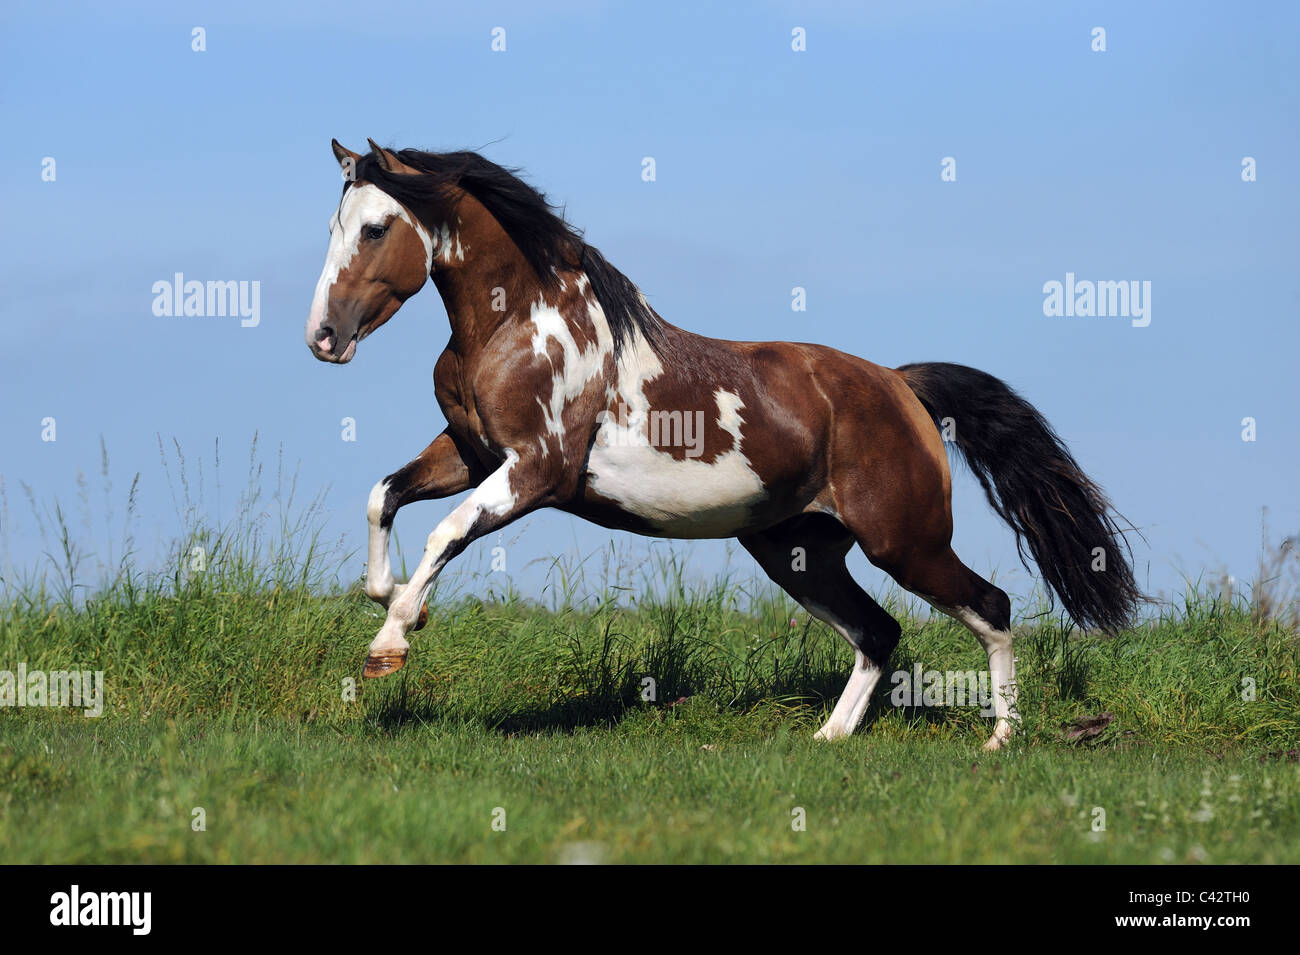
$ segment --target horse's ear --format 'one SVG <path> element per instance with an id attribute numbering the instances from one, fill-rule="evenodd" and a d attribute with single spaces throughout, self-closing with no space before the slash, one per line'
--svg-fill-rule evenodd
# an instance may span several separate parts
<path id="1" fill-rule="evenodd" d="M 346 169 L 350 161 L 351 167 L 355 169 L 356 164 L 362 157 L 358 154 L 342 146 L 335 138 L 331 142 L 333 153 L 340 166 Z"/>
<path id="2" fill-rule="evenodd" d="M 367 138 L 367 141 L 380 167 L 385 171 L 391 173 L 408 173 L 414 171 L 404 164 L 394 155 L 380 146 L 372 139 Z"/>

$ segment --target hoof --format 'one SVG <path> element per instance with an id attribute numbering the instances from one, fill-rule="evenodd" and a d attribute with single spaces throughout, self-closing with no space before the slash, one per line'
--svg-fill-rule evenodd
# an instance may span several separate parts
<path id="1" fill-rule="evenodd" d="M 413 628 L 413 631 L 419 631 L 426 625 L 429 616 L 428 605 L 427 603 L 422 606 L 416 622 Z"/>
<path id="2" fill-rule="evenodd" d="M 994 752 L 1003 749 L 1013 735 L 1013 728 L 1009 725 L 998 725 L 995 730 L 992 736 L 983 744 L 982 749 L 988 752 Z"/>
<path id="3" fill-rule="evenodd" d="M 405 648 L 373 652 L 368 655 L 363 672 L 364 678 L 376 678 L 386 676 L 400 670 L 404 665 L 406 661 L 408 650 Z"/>

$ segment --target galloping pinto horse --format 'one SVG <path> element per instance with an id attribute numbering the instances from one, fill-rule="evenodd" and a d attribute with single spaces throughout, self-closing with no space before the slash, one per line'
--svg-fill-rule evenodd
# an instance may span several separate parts
<path id="1" fill-rule="evenodd" d="M 892 370 L 818 344 L 716 341 L 663 322 L 636 287 L 515 174 L 471 152 L 388 151 L 370 141 L 371 153 L 357 154 L 332 143 L 347 180 L 331 228 L 329 249 L 306 326 L 306 342 L 318 360 L 342 364 L 431 277 L 445 304 L 452 336 L 435 365 L 434 387 L 448 425 L 414 460 L 376 484 L 369 498 L 366 593 L 388 610 L 370 649 L 363 674 L 376 678 L 399 670 L 408 658 L 408 634 L 424 624 L 431 585 L 444 566 L 472 542 L 541 507 L 558 508 L 604 526 L 665 538 L 737 538 L 778 585 L 852 644 L 856 660 L 844 691 L 817 737 L 828 740 L 852 734 L 900 636 L 900 625 L 850 577 L 844 558 L 854 544 L 906 589 L 969 627 L 988 653 L 997 719 L 986 749 L 1001 748 L 1018 720 L 1009 598 L 962 563 L 951 548 L 950 472 L 940 428 L 955 429 L 954 443 L 1068 612 L 1079 624 L 1113 631 L 1123 626 L 1141 599 L 1107 501 L 1040 414 L 1001 381 L 981 371 L 948 363 L 910 364 Z M 472 490 L 436 527 L 408 583 L 396 583 L 389 563 L 388 540 L 395 513 L 408 503 Z"/>

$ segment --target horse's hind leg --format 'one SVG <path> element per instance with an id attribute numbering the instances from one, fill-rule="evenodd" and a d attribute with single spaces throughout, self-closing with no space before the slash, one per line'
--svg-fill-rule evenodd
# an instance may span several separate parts
<path id="1" fill-rule="evenodd" d="M 855 538 L 870 561 L 892 576 L 900 585 L 964 624 L 976 635 L 988 654 L 996 724 L 986 748 L 999 749 L 1012 734 L 1016 691 L 1010 627 L 1010 603 L 1006 594 L 968 569 L 952 551 L 951 477 L 943 442 L 931 418 L 901 377 L 878 379 L 878 390 L 856 393 L 864 402 L 855 407 L 851 400 L 837 410 L 829 460 L 833 462 L 819 504 L 831 509 Z M 851 388 L 843 393 L 850 399 L 856 394 Z"/>
<path id="2" fill-rule="evenodd" d="M 841 524 L 829 515 L 817 514 L 800 516 L 756 534 L 740 537 L 741 544 L 753 555 L 770 578 L 813 615 L 843 635 L 854 649 L 855 661 L 850 677 L 829 718 L 816 734 L 817 739 L 831 740 L 850 735 L 861 721 L 875 687 L 902 632 L 898 623 L 859 587 L 846 568 L 844 557 L 855 540 Z"/>
<path id="3" fill-rule="evenodd" d="M 1016 707 L 1017 695 L 1010 615 L 1010 602 L 1007 594 L 965 566 L 947 545 L 928 554 L 912 555 L 893 566 L 879 564 L 905 588 L 926 600 L 937 609 L 964 624 L 978 639 L 988 656 L 996 721 L 993 734 L 983 747 L 987 750 L 999 750 L 1011 737 L 1019 717 Z"/>

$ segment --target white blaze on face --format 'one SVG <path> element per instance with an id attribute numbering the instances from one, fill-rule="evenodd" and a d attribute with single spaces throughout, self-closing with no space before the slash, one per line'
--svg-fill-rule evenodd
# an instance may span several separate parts
<path id="1" fill-rule="evenodd" d="M 433 242 L 429 232 L 398 202 L 373 184 L 366 183 L 346 190 L 338 212 L 330 220 L 330 241 L 324 266 L 317 284 L 306 328 L 306 340 L 309 346 L 315 346 L 317 333 L 326 323 L 331 288 L 358 252 L 363 229 L 369 226 L 383 226 L 396 218 L 406 222 L 420 238 L 426 253 L 426 272 L 432 268 Z"/>

